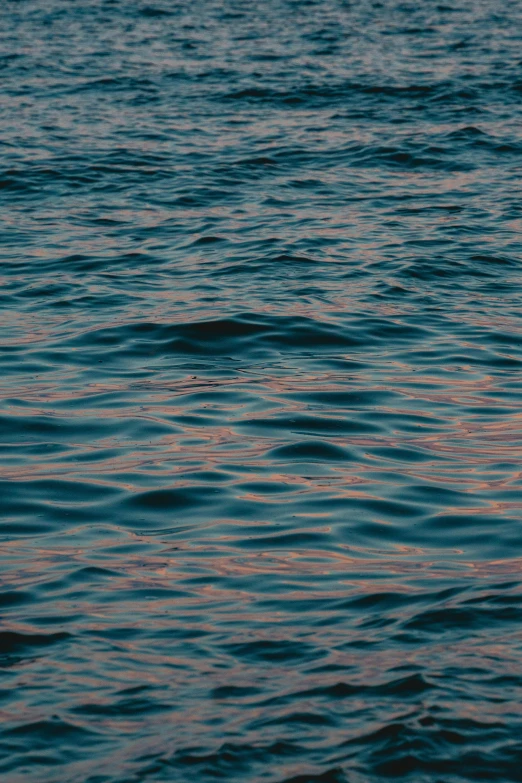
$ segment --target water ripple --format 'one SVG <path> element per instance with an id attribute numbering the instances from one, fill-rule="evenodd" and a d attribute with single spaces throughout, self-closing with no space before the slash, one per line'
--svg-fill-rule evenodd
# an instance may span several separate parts
<path id="1" fill-rule="evenodd" d="M 520 170 L 520 0 L 465 0 L 454 7 L 439 3 L 269 0 L 251 8 L 234 0 L 196 0 L 192 3 L 95 0 L 66 5 L 54 0 L 6 0 L 2 31 L 0 214 L 2 309 L 0 317 L 0 551 L 0 773 L 11 783 L 132 783 L 139 781 L 258 781 L 291 783 L 519 781 L 522 678 L 520 648 L 522 536 L 521 403 L 522 329 Z"/>

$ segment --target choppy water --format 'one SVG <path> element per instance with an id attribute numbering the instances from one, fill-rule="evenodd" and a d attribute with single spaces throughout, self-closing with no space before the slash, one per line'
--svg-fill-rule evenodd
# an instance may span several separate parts
<path id="1" fill-rule="evenodd" d="M 522 352 L 521 193 L 522 3 L 518 0 L 304 2 L 31 0 L 3 1 L 1 30 L 1 463 L 0 772 L 8 783 L 135 783 L 139 781 L 318 783 L 521 781 L 522 677 Z"/>

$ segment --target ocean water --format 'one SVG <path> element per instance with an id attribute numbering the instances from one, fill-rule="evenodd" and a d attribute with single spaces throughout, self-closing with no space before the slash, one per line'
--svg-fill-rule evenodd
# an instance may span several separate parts
<path id="1" fill-rule="evenodd" d="M 352 0 L 192 0 L 2 0 L 0 34 L 0 268 L 1 282 L 0 421 L 0 774 L 6 783 L 336 783 L 522 781 L 522 166 L 522 2 L 518 0 Z"/>

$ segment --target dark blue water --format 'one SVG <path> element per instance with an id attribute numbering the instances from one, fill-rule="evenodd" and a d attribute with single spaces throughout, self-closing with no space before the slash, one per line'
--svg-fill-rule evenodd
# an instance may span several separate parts
<path id="1" fill-rule="evenodd" d="M 125 0 L 3 0 L 0 25 L 1 258 L 0 449 L 1 547 L 0 570 L 0 772 L 7 783 L 127 783 L 148 782 L 335 783 L 522 781 L 522 157 L 522 1 L 512 0 L 353 1 Z"/>

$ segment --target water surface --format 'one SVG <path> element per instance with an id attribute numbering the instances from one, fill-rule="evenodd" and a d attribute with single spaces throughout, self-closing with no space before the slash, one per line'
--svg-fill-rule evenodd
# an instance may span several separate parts
<path id="1" fill-rule="evenodd" d="M 521 199 L 522 3 L 518 0 L 299 2 L 83 0 L 4 0 L 0 36 L 1 196 L 0 527 L 0 771 L 9 783 L 106 783 L 169 782 L 336 783 L 521 781 L 522 348 Z"/>

